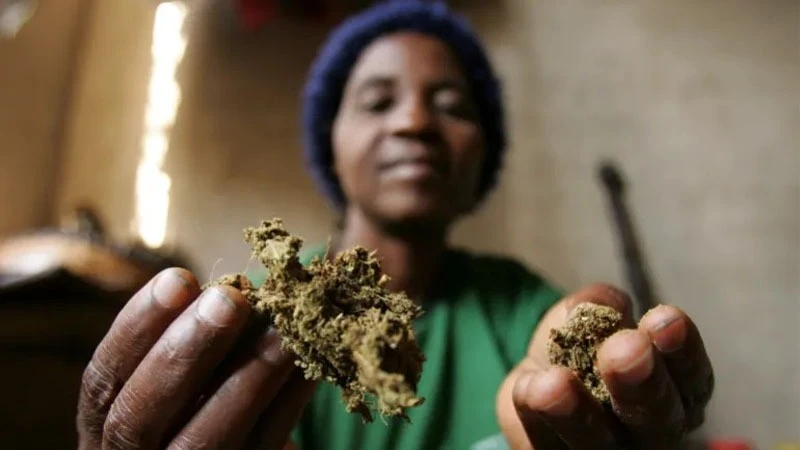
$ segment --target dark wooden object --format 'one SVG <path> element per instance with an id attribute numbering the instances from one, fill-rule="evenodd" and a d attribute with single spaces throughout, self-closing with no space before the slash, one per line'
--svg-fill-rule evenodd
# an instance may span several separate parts
<path id="1" fill-rule="evenodd" d="M 619 169 L 611 162 L 604 162 L 599 169 L 598 174 L 607 195 L 608 204 L 617 235 L 617 240 L 620 247 L 627 279 L 636 303 L 636 313 L 640 316 L 659 302 L 656 295 L 643 256 L 636 231 L 625 201 L 625 182 Z"/>
<path id="2" fill-rule="evenodd" d="M 75 419 L 78 394 L 82 373 L 94 350 L 128 296 L 124 293 L 111 294 L 64 270 L 57 269 L 17 283 L 6 280 L 0 292 L 0 398 L 0 448 L 17 449 L 39 449 L 76 448 L 77 442 Z"/>

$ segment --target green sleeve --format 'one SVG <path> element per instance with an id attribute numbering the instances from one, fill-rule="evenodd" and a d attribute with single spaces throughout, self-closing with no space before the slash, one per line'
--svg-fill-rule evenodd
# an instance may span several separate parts
<path id="1" fill-rule="evenodd" d="M 561 290 L 552 285 L 517 261 L 503 257 L 481 256 L 472 259 L 469 265 L 474 284 L 479 292 L 485 315 L 491 323 L 496 337 L 501 345 L 504 359 L 509 369 L 517 364 L 526 354 L 531 337 L 545 313 L 563 297 Z"/>
<path id="2" fill-rule="evenodd" d="M 304 450 L 305 449 L 300 428 L 300 422 L 296 425 L 290 436 L 290 441 L 296 445 L 300 450 Z"/>
<path id="3" fill-rule="evenodd" d="M 531 339 L 535 331 L 546 312 L 564 296 L 563 291 L 523 266 L 518 264 L 517 268 L 519 276 L 519 289 L 511 309 L 505 339 L 507 346 L 507 353 L 511 362 L 515 365 L 525 357 Z"/>

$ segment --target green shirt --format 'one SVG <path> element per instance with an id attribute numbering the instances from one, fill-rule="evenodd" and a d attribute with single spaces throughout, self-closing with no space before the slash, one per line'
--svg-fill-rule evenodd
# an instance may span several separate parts
<path id="1" fill-rule="evenodd" d="M 472 255 L 461 251 L 451 251 L 446 254 L 440 295 L 422 302 L 426 313 L 414 323 L 417 339 L 426 359 L 417 393 L 426 399 L 423 404 L 408 411 L 410 424 L 400 419 L 376 417 L 374 422 L 365 425 L 358 414 L 347 413 L 341 401 L 339 389 L 327 383 L 321 384 L 294 433 L 294 440 L 302 450 L 409 450 L 432 449 L 489 450 L 508 448 L 497 423 L 495 407 L 496 393 L 508 372 L 524 357 L 530 339 L 543 314 L 562 296 L 559 291 L 515 261 L 494 257 Z"/>

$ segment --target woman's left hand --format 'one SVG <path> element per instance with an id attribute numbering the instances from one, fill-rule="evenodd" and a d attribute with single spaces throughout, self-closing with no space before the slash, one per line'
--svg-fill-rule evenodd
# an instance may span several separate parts
<path id="1" fill-rule="evenodd" d="M 562 300 L 547 313 L 535 332 L 526 357 L 507 377 L 498 394 L 497 411 L 501 427 L 512 449 L 559 450 L 578 450 L 623 448 L 652 450 L 677 448 L 687 433 L 700 425 L 714 386 L 713 371 L 700 334 L 691 319 L 678 308 L 662 305 L 650 310 L 636 326 L 632 318 L 630 296 L 610 286 L 594 285 Z M 587 302 L 609 305 L 622 313 L 628 329 L 617 332 L 604 342 L 598 352 L 597 366 L 611 394 L 614 414 L 610 414 L 594 399 L 568 368 L 552 366 L 548 360 L 546 347 L 551 328 L 562 326 L 575 306 Z"/>

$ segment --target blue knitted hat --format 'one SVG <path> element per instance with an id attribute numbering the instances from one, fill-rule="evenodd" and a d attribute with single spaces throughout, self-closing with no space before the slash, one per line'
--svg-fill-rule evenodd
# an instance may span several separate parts
<path id="1" fill-rule="evenodd" d="M 444 3 L 437 1 L 407 0 L 395 0 L 380 3 L 348 19 L 332 32 L 312 65 L 303 94 L 304 158 L 316 183 L 331 203 L 339 210 L 345 205 L 346 200 L 333 169 L 332 136 L 332 125 L 338 111 L 344 88 L 352 69 L 363 50 L 379 36 L 399 31 L 416 31 L 437 37 L 448 44 L 462 64 L 476 102 L 485 140 L 485 159 L 479 184 L 478 201 L 482 200 L 495 184 L 507 142 L 500 85 L 480 40 L 465 19 L 450 12 Z"/>

